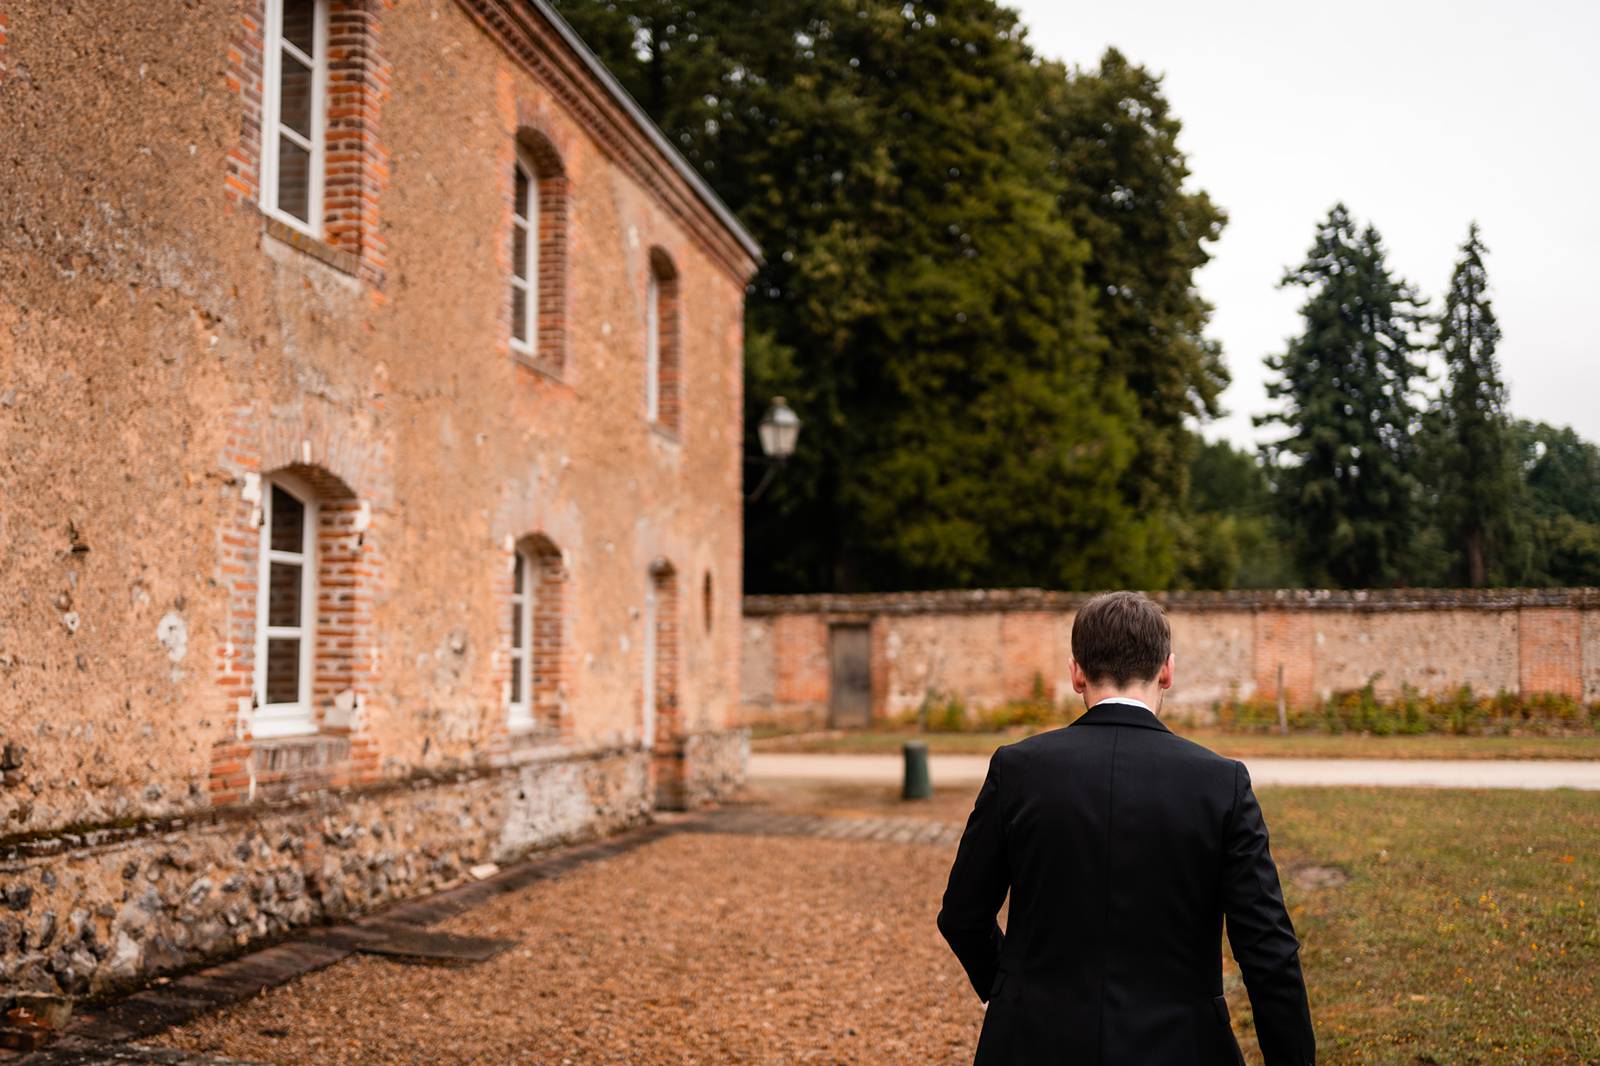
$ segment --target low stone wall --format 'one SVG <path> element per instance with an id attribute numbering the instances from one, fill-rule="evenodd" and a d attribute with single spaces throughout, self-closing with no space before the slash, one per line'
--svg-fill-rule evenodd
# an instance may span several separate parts
<path id="1" fill-rule="evenodd" d="M 0 842 L 0 990 L 83 995 L 126 985 L 282 934 L 294 927 L 344 916 L 457 883 L 479 862 L 511 862 L 539 848 L 605 834 L 647 820 L 651 807 L 649 758 L 637 748 L 556 751 L 513 766 L 400 781 L 343 792 L 313 794 L 293 801 L 224 808 L 200 816 L 75 829 Z M 704 743 L 708 795 L 726 786 L 727 740 Z"/>
<path id="2" fill-rule="evenodd" d="M 1406 687 L 1437 693 L 1469 683 L 1477 692 L 1556 693 L 1587 702 L 1600 700 L 1600 589 L 1549 590 L 1287 590 L 1259 592 L 1154 594 L 1169 612 L 1177 657 L 1177 681 L 1168 706 L 1191 717 L 1206 717 L 1220 700 L 1278 697 L 1280 682 L 1287 702 L 1296 707 L 1372 680 L 1382 697 Z M 790 727 L 827 725 L 833 720 L 835 670 L 830 647 L 835 626 L 868 627 L 871 715 L 879 720 L 914 713 L 930 693 L 958 696 L 975 709 L 1028 698 L 1040 689 L 1057 704 L 1073 697 L 1068 670 L 1072 620 L 1087 595 L 1029 590 L 746 598 L 741 682 L 745 721 Z"/>

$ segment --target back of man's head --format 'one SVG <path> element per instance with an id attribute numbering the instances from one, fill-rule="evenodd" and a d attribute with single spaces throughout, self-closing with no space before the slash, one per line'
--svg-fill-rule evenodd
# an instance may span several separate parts
<path id="1" fill-rule="evenodd" d="M 1118 591 L 1095 596 L 1077 612 L 1072 628 L 1072 655 L 1091 683 L 1124 686 L 1134 682 L 1147 683 L 1157 678 L 1171 651 L 1170 627 L 1163 608 L 1141 593 Z"/>

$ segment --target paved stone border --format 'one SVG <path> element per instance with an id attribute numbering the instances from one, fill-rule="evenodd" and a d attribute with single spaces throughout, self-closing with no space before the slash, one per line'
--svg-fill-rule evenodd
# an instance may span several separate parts
<path id="1" fill-rule="evenodd" d="M 760 808 L 728 808 L 712 817 L 684 824 L 681 830 L 689 832 L 767 836 L 800 836 L 888 843 L 954 845 L 959 841 L 962 825 L 912 817 L 854 817 L 782 813 Z"/>
<path id="2" fill-rule="evenodd" d="M 16 1060 L 19 1066 L 118 1066 L 122 1064 L 151 1064 L 155 1066 L 256 1066 L 248 1063 L 172 1050 L 130 1046 L 200 1015 L 249 998 L 343 960 L 356 951 L 364 929 L 376 925 L 430 926 L 507 893 L 682 832 L 763 836 L 798 836 L 889 843 L 954 845 L 960 834 L 960 825 L 911 817 L 849 817 L 782 813 L 759 807 L 732 806 L 709 813 L 665 819 L 600 841 L 559 849 L 515 866 L 485 880 L 463 884 L 423 899 L 396 904 L 354 923 L 304 931 L 290 940 L 143 990 L 119 1000 L 90 1009 L 74 1021 L 60 1040 L 49 1048 Z"/>

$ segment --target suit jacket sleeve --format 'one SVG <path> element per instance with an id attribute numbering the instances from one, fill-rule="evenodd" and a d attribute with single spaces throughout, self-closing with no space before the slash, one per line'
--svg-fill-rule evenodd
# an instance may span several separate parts
<path id="1" fill-rule="evenodd" d="M 937 920 L 938 927 L 965 970 L 980 999 L 986 1002 L 997 973 L 1003 936 L 996 919 L 1009 887 L 1010 876 L 1006 853 L 1004 821 L 998 792 L 1002 749 L 994 754 L 959 845 Z"/>
<path id="2" fill-rule="evenodd" d="M 1306 991 L 1299 960 L 1299 943 L 1283 900 L 1277 869 L 1269 851 L 1267 829 L 1246 768 L 1239 762 L 1235 772 L 1235 800 L 1226 835 L 1222 893 L 1229 942 L 1244 979 L 1252 1007 L 1259 1043 L 1266 1066 L 1310 1066 L 1315 1060 L 1315 1043 Z"/>

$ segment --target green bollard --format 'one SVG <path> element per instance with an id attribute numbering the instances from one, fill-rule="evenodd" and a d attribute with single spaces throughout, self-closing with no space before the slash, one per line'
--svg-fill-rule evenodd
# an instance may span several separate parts
<path id="1" fill-rule="evenodd" d="M 904 758 L 904 778 L 902 794 L 902 800 L 930 799 L 932 791 L 929 768 L 927 743 L 920 741 L 906 741 L 903 746 Z"/>

